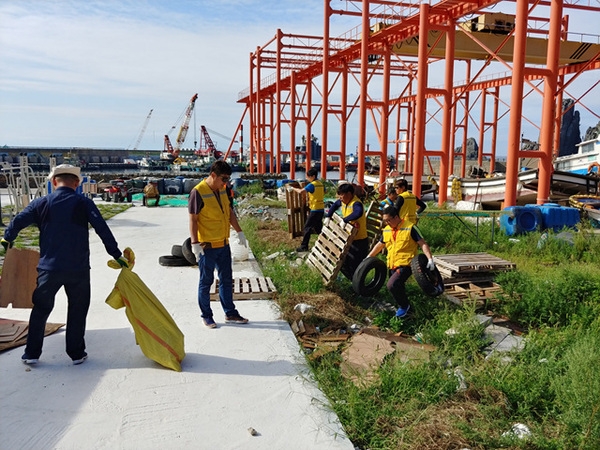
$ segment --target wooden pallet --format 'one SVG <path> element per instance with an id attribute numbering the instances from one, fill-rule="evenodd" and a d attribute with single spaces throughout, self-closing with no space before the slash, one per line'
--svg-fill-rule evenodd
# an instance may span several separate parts
<path id="1" fill-rule="evenodd" d="M 269 277 L 253 277 L 249 278 L 233 278 L 233 300 L 269 299 L 274 297 L 277 291 L 274 285 Z M 219 292 L 218 290 L 219 280 L 215 279 L 210 289 L 210 297 L 211 301 L 219 301 Z"/>
<path id="2" fill-rule="evenodd" d="M 288 223 L 288 228 L 291 238 L 302 237 L 304 227 L 309 211 L 306 201 L 306 196 L 302 193 L 291 190 L 286 190 L 286 200 Z"/>
<path id="3" fill-rule="evenodd" d="M 465 282 L 448 285 L 445 286 L 445 296 L 452 302 L 459 305 L 466 301 L 475 301 L 478 307 L 484 306 L 487 303 L 494 303 L 496 300 L 495 295 L 503 290 L 500 285 L 492 281 L 483 282 L 479 281 L 477 282 Z"/>
<path id="4" fill-rule="evenodd" d="M 450 278 L 470 273 L 493 272 L 515 270 L 516 264 L 486 253 L 465 253 L 463 254 L 457 254 L 435 255 L 434 260 L 438 269 L 444 278 Z"/>
<path id="5" fill-rule="evenodd" d="M 320 271 L 326 286 L 330 285 L 336 279 L 355 236 L 358 231 L 352 224 L 346 224 L 338 215 L 334 214 L 328 225 L 324 224 L 322 232 L 319 235 L 316 242 L 306 260 L 307 264 Z"/>
<path id="6" fill-rule="evenodd" d="M 381 235 L 382 228 L 382 217 L 380 205 L 378 202 L 371 202 L 366 212 L 367 224 L 367 234 L 370 250 L 377 243 Z"/>

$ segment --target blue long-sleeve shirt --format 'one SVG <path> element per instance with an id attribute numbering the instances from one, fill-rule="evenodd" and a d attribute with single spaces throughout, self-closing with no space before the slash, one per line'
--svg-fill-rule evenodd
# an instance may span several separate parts
<path id="1" fill-rule="evenodd" d="M 40 259 L 38 269 L 56 271 L 82 271 L 90 269 L 89 229 L 87 224 L 91 224 L 95 231 L 102 241 L 108 254 L 117 260 L 122 254 L 112 233 L 93 201 L 77 193 L 70 187 L 59 187 L 51 194 L 34 200 L 20 213 L 13 220 L 5 230 L 4 239 L 12 243 L 22 229 L 33 224 L 37 225 L 40 230 Z"/>
<path id="2" fill-rule="evenodd" d="M 347 223 L 354 220 L 358 220 L 362 216 L 364 211 L 364 207 L 362 203 L 357 201 L 353 206 L 352 213 L 347 216 L 342 220 Z M 326 217 L 331 218 L 336 211 L 341 207 L 342 201 L 339 199 L 334 202 L 330 208 Z"/>

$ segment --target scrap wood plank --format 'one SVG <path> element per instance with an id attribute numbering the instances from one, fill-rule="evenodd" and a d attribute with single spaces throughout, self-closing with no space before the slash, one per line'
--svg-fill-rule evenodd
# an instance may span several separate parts
<path id="1" fill-rule="evenodd" d="M 5 307 L 12 303 L 12 308 L 33 308 L 32 295 L 36 286 L 37 274 L 37 266 L 39 261 L 40 255 L 38 251 L 32 249 L 20 248 L 9 248 L 5 257 L 2 269 L 2 277 L 0 281 L 0 306 Z"/>
<path id="2" fill-rule="evenodd" d="M 248 278 L 233 278 L 233 300 L 269 299 L 274 297 L 277 291 L 271 279 L 267 277 L 252 277 Z M 210 289 L 210 297 L 211 301 L 219 301 L 219 280 L 215 279 Z"/>
<path id="3" fill-rule="evenodd" d="M 443 275 L 451 276 L 458 273 L 470 272 L 493 271 L 504 271 L 516 269 L 516 264 L 492 255 L 485 253 L 465 253 L 463 254 L 457 254 L 435 255 L 434 260 L 438 268 Z"/>

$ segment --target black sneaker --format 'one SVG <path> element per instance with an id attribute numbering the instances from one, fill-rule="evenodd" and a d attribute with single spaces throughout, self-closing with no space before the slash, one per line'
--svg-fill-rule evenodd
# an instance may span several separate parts
<path id="1" fill-rule="evenodd" d="M 228 323 L 246 324 L 249 322 L 248 319 L 244 318 L 237 313 L 234 313 L 225 317 L 225 322 Z"/>
<path id="2" fill-rule="evenodd" d="M 208 318 L 203 318 L 203 321 L 206 327 L 213 329 L 217 328 L 217 324 L 215 322 L 212 317 L 206 317 Z"/>
<path id="3" fill-rule="evenodd" d="M 73 360 L 73 365 L 79 365 L 83 363 L 87 358 L 88 357 L 87 353 L 84 352 L 84 354 L 81 358 Z"/>
<path id="4" fill-rule="evenodd" d="M 33 358 L 29 357 L 26 353 L 24 354 L 23 354 L 21 358 L 23 363 L 29 365 L 33 365 L 38 363 L 39 362 L 39 358 Z"/>

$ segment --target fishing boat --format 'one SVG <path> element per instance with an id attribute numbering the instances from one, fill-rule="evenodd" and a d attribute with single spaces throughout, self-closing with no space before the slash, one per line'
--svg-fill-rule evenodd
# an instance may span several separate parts
<path id="1" fill-rule="evenodd" d="M 596 195 L 574 195 L 569 198 L 569 204 L 573 207 L 580 209 L 581 213 L 589 219 L 593 226 L 600 227 L 600 196 Z"/>
<path id="2" fill-rule="evenodd" d="M 566 172 L 570 172 L 584 175 L 593 174 L 600 175 L 600 136 L 598 138 L 582 142 L 577 145 L 578 149 L 576 153 L 569 155 L 557 157 L 554 164 L 555 170 Z"/>

